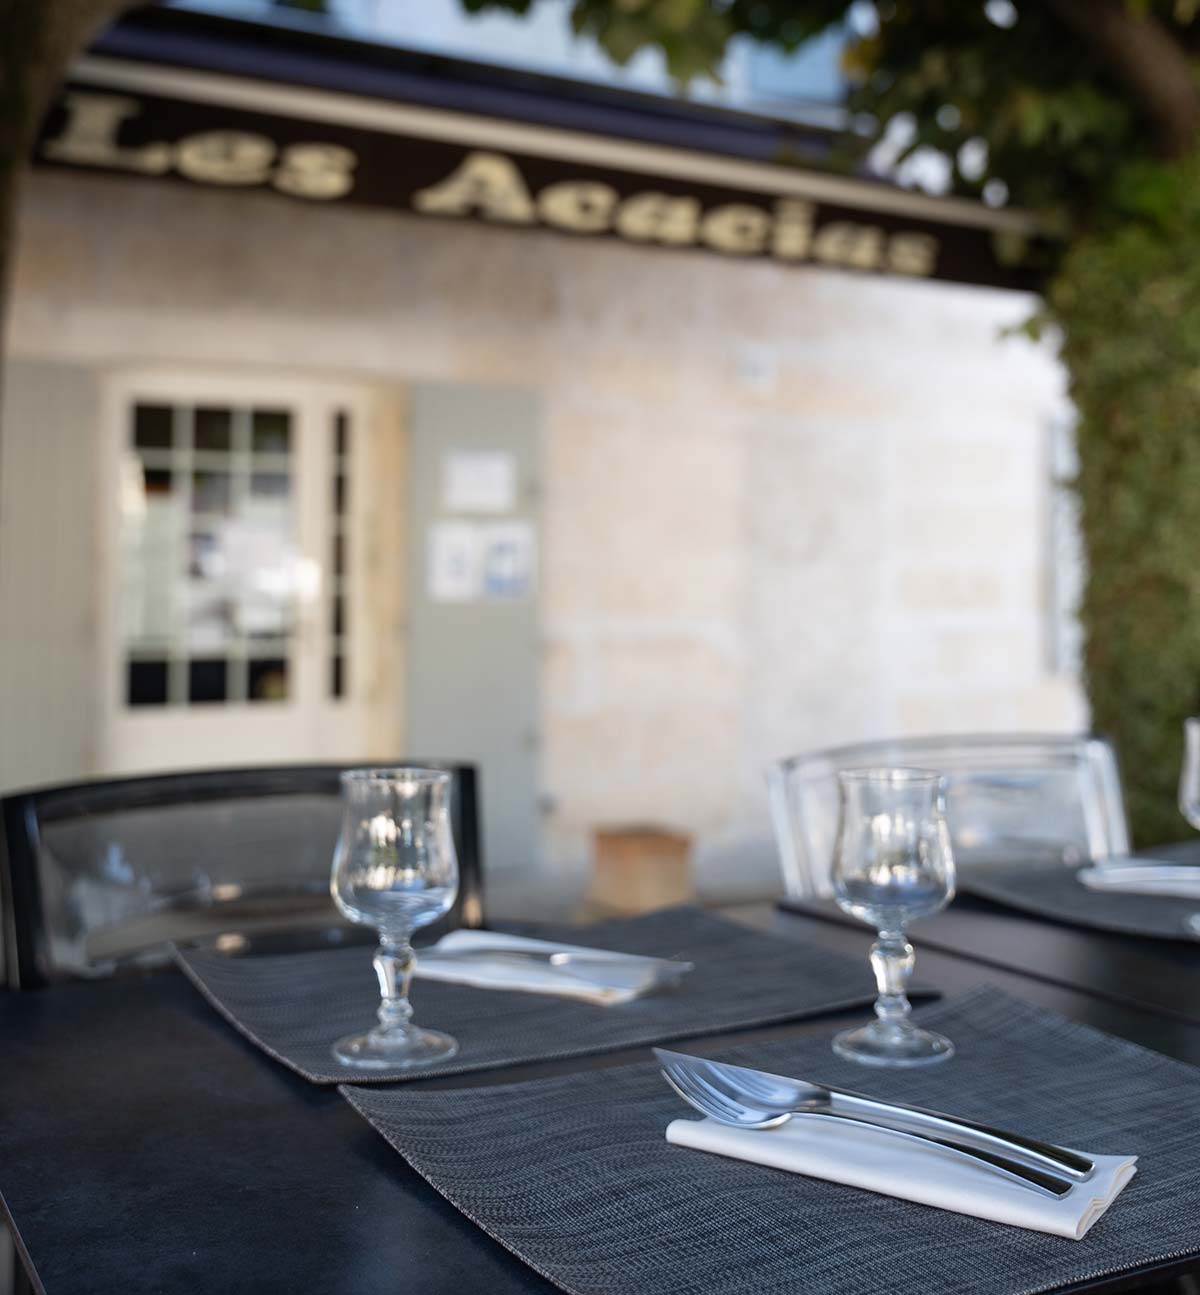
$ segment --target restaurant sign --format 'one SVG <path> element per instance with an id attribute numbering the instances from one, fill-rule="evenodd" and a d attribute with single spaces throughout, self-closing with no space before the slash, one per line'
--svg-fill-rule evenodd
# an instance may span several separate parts
<path id="1" fill-rule="evenodd" d="M 135 68 L 134 82 L 159 73 L 185 92 L 170 96 L 73 82 L 49 117 L 36 153 L 39 163 L 241 189 L 268 189 L 303 201 L 391 207 L 431 217 L 476 219 L 498 225 L 532 227 L 668 248 L 701 248 L 732 258 L 766 258 L 784 264 L 813 264 L 913 278 L 937 278 L 1014 287 L 1031 286 L 995 256 L 996 215 L 969 203 L 934 199 L 871 182 L 646 145 L 365 100 L 357 113 L 346 111 L 346 96 L 304 95 L 305 116 L 263 110 L 265 104 L 287 107 L 291 91 L 285 86 L 240 98 L 225 77 L 219 94 L 195 95 L 194 74 Z M 333 100 L 324 116 L 313 115 L 323 96 Z"/>

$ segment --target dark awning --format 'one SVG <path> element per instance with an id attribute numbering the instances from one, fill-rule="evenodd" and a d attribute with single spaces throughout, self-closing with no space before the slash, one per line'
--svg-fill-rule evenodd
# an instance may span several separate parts
<path id="1" fill-rule="evenodd" d="M 1015 288 L 1037 287 L 1031 269 L 1006 265 L 997 256 L 997 236 L 1032 234 L 1029 217 L 960 199 L 938 198 L 827 169 L 836 136 L 828 131 L 695 104 L 292 30 L 166 9 L 142 11 L 110 28 L 76 66 L 44 128 L 34 159 L 41 164 L 244 189 L 271 189 L 301 201 L 393 207 L 435 218 L 465 218 L 671 248 L 705 248 L 722 255 Z"/>

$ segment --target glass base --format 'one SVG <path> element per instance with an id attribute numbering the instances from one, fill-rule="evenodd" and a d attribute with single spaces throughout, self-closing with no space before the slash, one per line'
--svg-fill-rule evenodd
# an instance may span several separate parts
<path id="1" fill-rule="evenodd" d="M 889 1024 L 876 1020 L 864 1026 L 842 1032 L 835 1036 L 832 1045 L 834 1052 L 841 1057 L 862 1064 L 881 1066 L 910 1067 L 929 1065 L 951 1059 L 955 1050 L 950 1040 L 938 1034 L 919 1029 L 907 1023 L 903 1025 Z"/>
<path id="2" fill-rule="evenodd" d="M 410 1027 L 404 1030 L 383 1034 L 375 1030 L 364 1034 L 346 1036 L 335 1043 L 332 1049 L 333 1056 L 342 1065 L 367 1070 L 387 1070 L 417 1068 L 450 1058 L 458 1052 L 458 1043 L 450 1036 L 439 1031 Z"/>
<path id="3" fill-rule="evenodd" d="M 1194 935 L 1200 937 L 1200 912 L 1196 912 L 1185 918 L 1184 925 L 1189 932 Z"/>

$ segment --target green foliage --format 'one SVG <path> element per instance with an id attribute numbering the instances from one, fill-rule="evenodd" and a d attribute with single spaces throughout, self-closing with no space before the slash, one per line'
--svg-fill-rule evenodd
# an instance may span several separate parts
<path id="1" fill-rule="evenodd" d="M 1103 54 L 1064 25 L 1049 0 L 1015 0 L 1014 22 L 980 0 L 878 0 L 865 6 L 849 0 L 569 0 L 574 31 L 593 37 L 621 65 L 642 49 L 657 49 L 679 82 L 716 74 L 729 43 L 736 35 L 790 51 L 830 29 L 846 32 L 847 105 L 858 125 L 873 123 L 873 129 L 847 136 L 849 163 L 899 118 L 912 128 L 908 151 L 930 147 L 955 160 L 954 184 L 961 193 L 979 196 L 988 180 L 1001 179 L 1015 203 L 1038 211 L 1050 229 L 1062 233 L 1114 213 L 1136 216 L 1158 213 L 1172 200 L 1157 168 L 1154 134 L 1129 86 L 1126 70 L 1113 69 Z M 1161 24 L 1187 55 L 1200 54 L 1200 0 L 1124 0 L 1129 14 Z M 534 0 L 461 0 L 471 13 L 500 8 L 523 15 Z M 962 165 L 964 145 L 987 145 L 981 170 Z M 851 24 L 851 9 L 861 17 L 857 29 Z"/>
<path id="2" fill-rule="evenodd" d="M 910 150 L 929 147 L 954 159 L 955 189 L 967 195 L 980 195 L 989 180 L 1001 180 L 1016 204 L 1037 209 L 1049 225 L 1059 231 L 1101 202 L 1119 160 L 1142 149 L 1136 117 L 1126 95 L 1115 86 L 1094 54 L 1067 39 L 1042 5 L 1023 5 L 1018 21 L 1007 29 L 990 22 L 981 4 L 935 5 L 896 5 L 857 55 L 858 81 L 849 98 L 853 109 L 876 120 L 880 130 L 897 117 L 913 122 Z M 967 172 L 964 149 L 976 140 L 987 145 L 983 168 Z M 934 7 L 944 10 L 941 18 L 931 17 Z"/>
<path id="3" fill-rule="evenodd" d="M 1183 717 L 1200 711 L 1200 167 L 1190 162 L 1178 168 L 1190 196 L 1166 225 L 1127 224 L 1076 239 L 1049 294 L 1049 305 L 1064 330 L 1064 355 L 1079 416 L 1080 471 L 1078 485 L 1090 571 L 1081 613 L 1086 633 L 1085 666 L 1094 727 L 1116 739 L 1135 837 L 1142 846 L 1179 838 L 1185 830 L 1175 805 Z"/>

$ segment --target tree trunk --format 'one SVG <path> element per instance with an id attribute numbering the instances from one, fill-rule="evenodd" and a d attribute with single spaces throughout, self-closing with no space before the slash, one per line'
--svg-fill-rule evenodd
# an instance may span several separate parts
<path id="1" fill-rule="evenodd" d="M 1190 58 L 1183 45 L 1151 15 L 1133 13 L 1133 6 L 1120 0 L 1043 0 L 1048 8 L 1081 44 L 1098 54 L 1150 122 L 1159 154 L 1170 159 L 1184 156 L 1195 143 L 1200 122 L 1200 96 Z"/>
<path id="2" fill-rule="evenodd" d="M 8 293 L 15 239 L 16 212 L 20 191 L 21 165 L 9 160 L 8 149 L 17 145 L 17 130 L 12 130 L 10 139 L 10 124 L 0 113 L 0 390 L 3 382 L 3 344 Z M 24 139 L 23 130 L 19 138 Z"/>
<path id="3" fill-rule="evenodd" d="M 133 5 L 133 0 L 0 0 L 0 339 L 3 335 L 14 248 L 16 216 L 23 176 L 42 119 L 72 60 L 102 26 Z"/>

